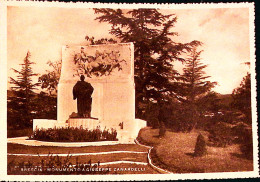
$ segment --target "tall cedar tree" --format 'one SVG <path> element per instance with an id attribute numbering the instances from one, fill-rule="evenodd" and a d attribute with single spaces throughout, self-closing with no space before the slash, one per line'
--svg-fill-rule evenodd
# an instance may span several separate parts
<path id="1" fill-rule="evenodd" d="M 186 119 L 191 123 L 185 123 L 191 126 L 186 129 L 190 130 L 194 128 L 196 126 L 197 122 L 198 110 L 197 106 L 201 106 L 202 102 L 200 102 L 202 97 L 206 97 L 209 92 L 217 83 L 208 81 L 206 80 L 211 76 L 206 76 L 206 74 L 204 70 L 207 66 L 200 62 L 200 55 L 202 51 L 197 51 L 196 47 L 195 46 L 188 56 L 185 62 L 185 66 L 183 70 L 183 74 L 181 76 L 181 80 L 182 80 L 179 84 L 179 99 L 182 103 L 183 101 L 184 106 L 188 112 L 187 114 L 186 112 Z"/>
<path id="2" fill-rule="evenodd" d="M 175 43 L 172 39 L 179 34 L 171 31 L 177 21 L 177 17 L 173 14 L 168 15 L 164 15 L 155 9 L 137 9 L 126 12 L 119 9 L 116 10 L 112 9 L 95 9 L 95 13 L 101 15 L 96 18 L 100 22 L 106 22 L 112 25 L 110 33 L 120 39 L 121 42 L 133 42 L 134 44 L 135 73 L 136 95 L 136 117 L 143 118 L 144 108 L 149 104 L 147 103 L 160 100 L 164 101 L 170 95 L 174 94 L 177 87 L 174 83 L 176 81 L 178 73 L 173 66 L 173 61 L 184 61 L 181 54 L 191 50 L 192 47 L 200 44 L 200 41 L 193 41 L 189 43 Z"/>
<path id="3" fill-rule="evenodd" d="M 248 73 L 247 74 L 243 79 L 239 87 L 233 90 L 232 96 L 233 100 L 231 104 L 233 107 L 233 108 L 237 109 L 245 115 L 245 122 L 249 124 L 251 124 L 252 120 L 251 113 L 251 75 L 252 74 Z"/>
<path id="4" fill-rule="evenodd" d="M 40 83 L 35 83 L 35 85 L 32 81 L 32 76 L 37 76 L 38 74 L 33 73 L 31 65 L 36 63 L 30 61 L 29 59 L 31 55 L 29 51 L 28 51 L 25 58 L 24 59 L 24 63 L 19 65 L 23 65 L 21 71 L 15 70 L 17 69 L 12 69 L 14 72 L 19 74 L 16 79 L 10 77 L 10 83 L 15 85 L 15 86 L 11 88 L 15 91 L 16 95 L 16 97 L 12 97 L 12 98 L 9 104 L 10 108 L 12 108 L 12 112 L 8 113 L 10 115 L 15 115 L 18 117 L 10 116 L 10 118 L 16 118 L 16 121 L 12 121 L 12 124 L 16 126 L 17 127 L 27 127 L 31 125 L 32 121 L 31 121 L 32 103 L 33 92 L 39 84 Z M 15 122 L 19 122 L 20 123 L 15 123 Z"/>

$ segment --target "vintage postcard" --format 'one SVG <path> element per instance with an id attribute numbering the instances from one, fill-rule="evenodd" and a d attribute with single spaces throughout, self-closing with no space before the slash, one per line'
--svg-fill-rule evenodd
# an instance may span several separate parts
<path id="1" fill-rule="evenodd" d="M 256 101 L 255 58 L 255 29 L 254 24 L 255 14 L 254 3 L 186 4 L 120 4 L 13 1 L 0 1 L 1 50 L 1 129 L 0 136 L 1 164 L 0 168 L 1 180 L 153 180 L 239 178 L 255 177 L 259 175 Z"/>

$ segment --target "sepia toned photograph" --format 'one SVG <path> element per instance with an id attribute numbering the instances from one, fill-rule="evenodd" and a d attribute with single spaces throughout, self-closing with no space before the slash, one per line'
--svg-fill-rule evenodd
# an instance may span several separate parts
<path id="1" fill-rule="evenodd" d="M 62 175 L 64 180 L 71 175 L 84 179 L 85 174 L 90 179 L 96 178 L 110 180 L 103 175 L 111 177 L 129 176 L 123 180 L 129 180 L 141 175 L 147 176 L 146 180 L 160 179 L 159 174 L 164 174 L 166 179 L 211 178 L 226 178 L 231 175 L 235 178 L 258 176 L 258 158 L 256 108 L 255 52 L 254 31 L 254 3 L 198 4 L 167 5 L 121 4 L 107 4 L 31 2 L 6 2 L 2 7 L 6 20 L 6 60 L 1 60 L 1 64 L 6 65 L 4 86 L 2 90 L 6 93 L 4 130 L 7 137 L 1 145 L 6 147 L 7 152 L 3 149 L 6 161 L 0 165 L 5 165 L 6 175 L 16 180 L 19 175 L 25 178 L 33 175 L 37 178 Z"/>

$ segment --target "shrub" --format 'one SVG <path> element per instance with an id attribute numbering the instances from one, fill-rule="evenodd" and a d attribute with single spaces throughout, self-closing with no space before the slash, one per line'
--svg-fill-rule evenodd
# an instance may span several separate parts
<path id="1" fill-rule="evenodd" d="M 67 127 L 69 128 L 50 128 L 46 130 L 47 129 L 39 129 L 35 130 L 33 134 L 30 138 L 31 139 L 46 141 L 63 142 L 84 142 L 105 141 L 116 141 L 117 139 L 117 134 L 116 130 L 113 129 L 112 128 L 110 132 L 107 128 L 102 131 L 98 126 L 96 129 L 92 130 L 80 128 Z"/>
<path id="2" fill-rule="evenodd" d="M 160 123 L 159 132 L 159 137 L 164 137 L 166 132 L 166 130 L 164 122 L 162 122 Z"/>
<path id="3" fill-rule="evenodd" d="M 201 133 L 200 133 L 197 138 L 197 139 L 194 152 L 194 156 L 195 156 L 197 157 L 206 155 L 207 151 L 206 147 L 206 143 L 205 139 Z"/>
<path id="4" fill-rule="evenodd" d="M 243 154 L 245 158 L 250 159 L 252 160 L 253 158 L 253 145 L 252 130 L 248 129 L 247 132 L 244 133 L 243 138 L 244 139 L 241 145 L 240 146 L 240 150 L 242 154 Z"/>
<path id="5" fill-rule="evenodd" d="M 240 145 L 240 150 L 244 156 L 246 158 L 252 160 L 253 158 L 253 143 L 251 142 L 243 144 Z"/>
<path id="6" fill-rule="evenodd" d="M 191 132 L 195 125 L 195 121 L 197 121 L 198 120 L 197 115 L 196 113 L 191 112 L 189 107 L 186 105 L 179 105 L 179 106 L 174 112 L 172 120 L 171 118 L 172 123 L 172 127 L 171 127 L 174 132 Z"/>
<path id="7" fill-rule="evenodd" d="M 248 135 L 251 129 L 251 127 L 246 124 L 242 122 L 239 122 L 232 128 L 233 132 L 233 133 L 236 138 L 234 142 L 240 144 L 247 142 L 247 141 L 250 136 L 248 138 Z"/>
<path id="8" fill-rule="evenodd" d="M 209 144 L 213 146 L 220 147 L 226 147 L 227 145 L 231 145 L 234 141 L 236 137 L 234 136 L 232 128 L 229 124 L 221 122 L 220 122 L 217 124 L 209 130 Z"/>

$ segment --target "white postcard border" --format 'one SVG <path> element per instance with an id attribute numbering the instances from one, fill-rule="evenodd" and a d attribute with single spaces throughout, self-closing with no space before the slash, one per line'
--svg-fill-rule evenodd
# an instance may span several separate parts
<path id="1" fill-rule="evenodd" d="M 112 181 L 121 180 L 158 180 L 181 179 L 210 179 L 233 178 L 246 178 L 259 176 L 258 151 L 257 118 L 256 92 L 255 53 L 255 33 L 254 20 L 255 18 L 254 3 L 220 3 L 184 4 L 130 4 L 122 3 L 124 4 L 108 3 L 86 3 L 80 2 L 76 3 L 50 2 L 16 1 L 0 1 L 0 26 L 1 32 L 0 36 L 1 46 L 0 44 L 1 65 L 0 78 L 1 76 L 0 89 L 0 102 L 1 106 L 0 117 L 1 122 L 0 137 L 0 146 L 1 150 L 0 161 L 0 180 L 17 180 L 21 181 L 30 180 L 46 180 L 50 181 L 57 180 L 114 180 Z M 7 125 L 6 121 L 7 115 L 7 104 L 6 100 L 7 96 L 7 42 L 7 6 L 23 6 L 46 7 L 80 8 L 120 8 L 124 9 L 141 8 L 177 9 L 222 8 L 249 8 L 250 16 L 249 26 L 250 28 L 250 50 L 251 72 L 252 83 L 251 87 L 252 111 L 253 115 L 252 120 L 254 151 L 254 171 L 250 172 L 236 172 L 214 173 L 203 173 L 181 174 L 150 174 L 118 175 L 47 175 L 7 175 L 7 133 L 6 129 Z"/>

